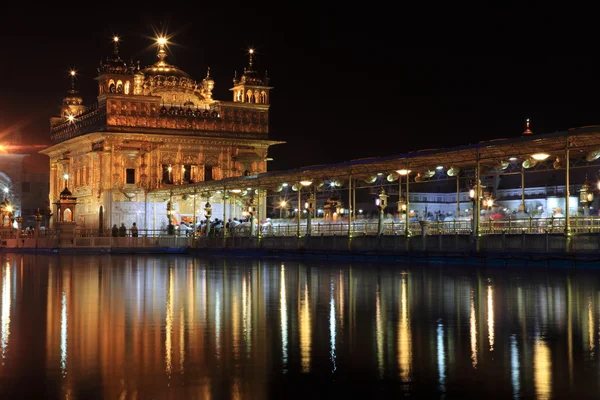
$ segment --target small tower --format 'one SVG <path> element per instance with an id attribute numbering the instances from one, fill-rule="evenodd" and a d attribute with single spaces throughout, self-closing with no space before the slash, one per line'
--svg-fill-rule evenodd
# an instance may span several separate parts
<path id="1" fill-rule="evenodd" d="M 214 88 L 215 84 L 214 80 L 210 77 L 210 67 L 208 67 L 206 76 L 202 81 L 202 90 L 201 92 L 204 97 L 207 101 L 212 101 L 212 91 Z"/>
<path id="2" fill-rule="evenodd" d="M 72 194 L 66 185 L 61 193 L 58 201 L 54 203 L 57 208 L 56 219 L 56 225 L 59 231 L 59 247 L 68 247 L 72 246 L 74 237 L 74 229 L 76 225 L 75 218 L 76 197 L 73 197 Z"/>
<path id="3" fill-rule="evenodd" d="M 234 75 L 233 82 L 233 87 L 229 90 L 233 91 L 233 101 L 236 102 L 261 104 L 268 105 L 270 101 L 269 98 L 269 91 L 273 88 L 268 86 L 269 80 L 267 73 L 265 72 L 264 78 L 260 78 L 259 73 L 255 71 L 253 66 L 254 62 L 253 60 L 254 50 L 250 48 L 249 53 L 249 62 L 248 66 L 244 68 L 244 72 L 239 80 L 237 77 L 237 71 Z"/>
<path id="4" fill-rule="evenodd" d="M 120 38 L 116 35 L 113 39 L 113 58 L 107 57 L 105 61 L 101 61 L 98 70 L 98 75 L 95 79 L 99 82 L 99 94 L 98 99 L 101 103 L 105 95 L 110 94 L 130 95 L 134 94 L 134 75 L 137 71 L 134 65 L 129 66 L 120 58 L 119 51 L 119 46 Z"/>
<path id="5" fill-rule="evenodd" d="M 75 87 L 76 70 L 69 71 L 71 83 L 70 88 L 63 99 L 60 111 L 60 117 L 52 117 L 50 120 L 51 126 L 53 126 L 64 122 L 68 120 L 71 121 L 78 115 L 84 113 L 87 109 L 87 107 L 83 105 L 83 99 Z"/>
<path id="6" fill-rule="evenodd" d="M 528 118 L 526 119 L 526 123 L 525 132 L 524 130 L 523 135 L 530 135 L 534 133 L 530 130 L 530 119 Z"/>

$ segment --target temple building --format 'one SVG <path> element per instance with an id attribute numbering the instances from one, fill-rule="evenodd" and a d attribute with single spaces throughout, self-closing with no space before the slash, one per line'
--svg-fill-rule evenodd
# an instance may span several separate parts
<path id="1" fill-rule="evenodd" d="M 148 195 L 151 191 L 206 181 L 266 173 L 268 148 L 282 142 L 269 140 L 270 85 L 267 73 L 259 74 L 254 67 L 254 53 L 250 49 L 248 63 L 240 77 L 234 74 L 231 101 L 213 98 L 214 83 L 209 68 L 201 81 L 196 81 L 186 72 L 167 61 L 168 40 L 164 38 L 157 39 L 157 61 L 146 67 L 140 67 L 140 62 L 126 62 L 120 57 L 119 38 L 114 37 L 113 54 L 100 63 L 97 76 L 98 96 L 93 104 L 87 105 L 75 86 L 76 73 L 71 71 L 71 86 L 65 96 L 58 116 L 50 118 L 52 146 L 40 152 L 50 157 L 50 204 L 56 204 L 62 191 L 67 188 L 77 200 L 77 213 L 75 220 L 79 228 L 108 229 L 123 222 L 129 228 L 134 221 L 140 229 L 163 229 L 167 221 L 167 206 L 172 208 L 173 223 L 192 222 L 192 215 L 200 214 L 207 198 L 170 204 L 172 199 Z M 222 200 L 212 207 L 216 216 L 226 211 L 230 215 L 239 214 L 242 205 Z"/>

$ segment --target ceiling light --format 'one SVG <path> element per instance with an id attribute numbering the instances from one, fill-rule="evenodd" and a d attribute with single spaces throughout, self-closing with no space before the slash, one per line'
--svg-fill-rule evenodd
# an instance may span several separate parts
<path id="1" fill-rule="evenodd" d="M 401 175 L 406 175 L 410 173 L 411 171 L 412 170 L 404 169 L 399 169 L 401 170 L 397 170 L 396 172 Z"/>
<path id="2" fill-rule="evenodd" d="M 549 156 L 549 154 L 543 153 L 536 153 L 530 156 L 537 161 L 542 161 L 548 158 Z"/>

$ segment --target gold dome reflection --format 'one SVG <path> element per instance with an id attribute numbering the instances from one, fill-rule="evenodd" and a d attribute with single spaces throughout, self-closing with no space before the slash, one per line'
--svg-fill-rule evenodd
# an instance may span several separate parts
<path id="1" fill-rule="evenodd" d="M 534 347 L 533 362 L 535 391 L 536 391 L 536 399 L 547 399 L 551 398 L 552 388 L 552 369 L 551 352 L 546 342 L 538 335 L 535 340 Z"/>
<path id="2" fill-rule="evenodd" d="M 330 277 L 330 311 L 329 315 L 330 345 L 330 357 L 332 364 L 332 372 L 335 372 L 337 368 L 336 355 L 336 323 L 335 300 L 335 289 L 333 277 Z"/>
<path id="3" fill-rule="evenodd" d="M 402 382 L 407 382 L 411 381 L 412 367 L 412 333 L 411 326 L 408 303 L 408 290 L 407 275 L 402 275 L 401 282 L 401 299 L 400 314 L 398 330 L 398 362 L 400 374 L 400 378 Z"/>
<path id="4" fill-rule="evenodd" d="M 169 267 L 169 274 L 168 289 L 166 297 L 165 330 L 165 363 L 166 371 L 167 375 L 171 375 L 172 371 L 172 346 L 173 324 L 173 304 L 174 286 L 173 269 Z"/>

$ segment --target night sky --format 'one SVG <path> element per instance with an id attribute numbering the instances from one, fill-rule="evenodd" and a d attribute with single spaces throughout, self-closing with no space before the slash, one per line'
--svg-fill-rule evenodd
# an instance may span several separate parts
<path id="1" fill-rule="evenodd" d="M 95 2 L 44 9 L 11 5 L 3 9 L 0 73 L 0 131 L 5 135 L 20 128 L 27 145 L 49 145 L 49 117 L 57 115 L 61 100 L 69 84 L 68 69 L 78 70 L 77 87 L 89 106 L 97 96 L 96 69 L 101 58 L 111 55 L 113 34 L 122 38 L 120 55 L 125 61 L 140 60 L 143 67 L 156 61 L 152 37 L 160 31 L 173 35 L 168 60 L 200 82 L 209 66 L 215 83 L 214 99 L 232 100 L 230 89 L 234 70 L 240 74 L 247 63 L 247 48 L 254 47 L 257 53 L 255 64 L 259 71 L 268 70 L 271 81 L 270 139 L 288 142 L 271 148 L 269 171 L 407 152 L 420 149 L 449 147 L 491 139 L 521 136 L 527 117 L 535 134 L 600 123 L 598 37 L 591 11 L 528 7 L 485 9 L 443 9 L 425 2 L 420 9 L 403 4 L 361 3 L 355 8 L 351 2 L 330 5 L 280 2 L 275 6 L 262 2 L 231 3 L 207 4 L 122 2 L 112 4 Z"/>

